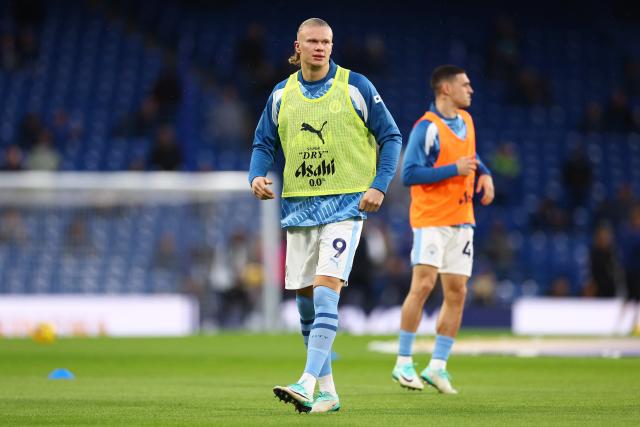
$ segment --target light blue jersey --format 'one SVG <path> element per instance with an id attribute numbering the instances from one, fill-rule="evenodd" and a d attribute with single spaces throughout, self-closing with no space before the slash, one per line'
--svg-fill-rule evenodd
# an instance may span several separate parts
<path id="1" fill-rule="evenodd" d="M 391 115 L 371 82 L 361 74 L 350 72 L 349 77 L 349 92 L 353 106 L 365 125 L 375 137 L 379 147 L 379 155 L 377 167 L 377 173 L 371 186 L 385 193 L 395 173 L 401 149 L 401 134 Z M 337 195 L 283 198 L 281 206 L 281 224 L 283 228 L 297 226 L 314 226 L 341 221 L 350 218 L 366 218 L 366 213 L 359 210 L 358 206 L 363 193 L 338 194 Z M 286 79 L 276 85 L 268 100 L 255 132 L 249 175 L 249 184 L 255 177 L 265 176 L 276 160 L 276 153 L 281 150 L 278 129 L 278 116 L 283 92 L 287 81 Z M 300 87 L 305 97 L 315 99 L 324 95 L 332 85 L 338 66 L 330 60 L 330 68 L 326 78 L 313 82 L 307 82 L 302 79 L 302 73 L 298 73 Z"/>

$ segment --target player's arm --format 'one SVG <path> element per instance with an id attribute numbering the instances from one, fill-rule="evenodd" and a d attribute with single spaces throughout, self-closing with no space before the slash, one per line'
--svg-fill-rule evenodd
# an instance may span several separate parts
<path id="1" fill-rule="evenodd" d="M 402 137 L 400 131 L 382 99 L 373 85 L 368 79 L 360 74 L 352 72 L 349 79 L 350 95 L 356 111 L 375 138 L 379 147 L 379 155 L 376 174 L 370 188 L 364 195 L 360 204 L 360 210 L 374 212 L 378 210 L 390 183 L 396 172 L 402 145 Z"/>
<path id="2" fill-rule="evenodd" d="M 279 101 L 278 90 L 280 85 L 278 85 L 271 94 L 261 116 L 255 131 L 252 149 L 249 174 L 249 181 L 252 191 L 257 198 L 261 200 L 273 199 L 275 195 L 269 187 L 273 182 L 265 177 L 274 163 L 276 148 L 280 144 L 277 128 L 277 114 L 279 107 Z"/>
<path id="3" fill-rule="evenodd" d="M 478 178 L 476 186 L 476 193 L 482 193 L 481 203 L 484 205 L 489 205 L 493 200 L 495 195 L 495 191 L 492 176 L 490 171 L 482 161 L 478 155 L 476 155 L 478 170 Z"/>
<path id="4" fill-rule="evenodd" d="M 490 170 L 482 160 L 479 155 L 479 154 L 476 153 L 477 167 L 478 174 L 479 176 L 487 174 L 488 175 L 492 175 Z"/>
<path id="5" fill-rule="evenodd" d="M 405 186 L 428 184 L 435 183 L 459 175 L 464 176 L 468 175 L 476 169 L 477 161 L 472 157 L 462 157 L 455 162 L 450 164 L 436 167 L 434 166 L 439 154 L 439 146 L 437 142 L 437 130 L 436 126 L 430 127 L 431 122 L 427 120 L 423 120 L 414 127 L 409 137 L 409 141 L 405 153 L 402 170 L 402 178 Z"/>

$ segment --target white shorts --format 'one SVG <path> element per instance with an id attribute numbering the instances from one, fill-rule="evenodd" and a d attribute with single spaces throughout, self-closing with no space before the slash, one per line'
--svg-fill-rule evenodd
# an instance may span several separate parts
<path id="1" fill-rule="evenodd" d="M 301 289 L 314 284 L 315 276 L 320 275 L 333 277 L 343 280 L 346 284 L 351 270 L 356 249 L 362 232 L 363 219 L 355 218 L 333 223 L 311 227 L 287 227 L 286 271 L 285 269 L 285 288 L 291 290 Z"/>
<path id="2" fill-rule="evenodd" d="M 474 229 L 470 227 L 441 226 L 437 227 L 413 228 L 414 236 L 411 258 L 412 265 L 424 264 L 436 267 L 440 273 L 456 274 L 471 277 L 473 262 L 473 239 Z"/>

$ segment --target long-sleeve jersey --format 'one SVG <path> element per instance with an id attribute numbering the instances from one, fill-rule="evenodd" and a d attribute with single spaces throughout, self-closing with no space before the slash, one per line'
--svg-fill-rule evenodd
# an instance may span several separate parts
<path id="1" fill-rule="evenodd" d="M 402 173 L 403 184 L 407 186 L 434 183 L 457 175 L 457 168 L 455 163 L 438 167 L 434 167 L 440 153 L 440 143 L 436 124 L 428 120 L 422 120 L 411 131 L 403 162 Z M 466 139 L 467 130 L 463 119 L 459 116 L 449 119 L 441 115 L 432 103 L 430 110 L 438 115 L 453 132 L 461 139 Z M 491 173 L 480 159 L 479 155 L 476 154 L 479 175 Z"/>
<path id="2" fill-rule="evenodd" d="M 405 186 L 435 183 L 458 175 L 456 163 L 434 167 L 440 152 L 440 141 L 436 124 L 428 120 L 422 120 L 412 129 L 404 156 L 402 170 L 402 179 Z M 432 102 L 429 110 L 438 115 L 453 132 L 461 139 L 466 139 L 467 129 L 464 120 L 458 115 L 454 118 L 446 118 L 440 113 Z M 478 162 L 478 175 L 490 174 L 489 170 L 484 164 L 476 152 L 476 158 Z"/>
<path id="3" fill-rule="evenodd" d="M 351 101 L 359 117 L 374 136 L 379 146 L 379 155 L 376 175 L 370 187 L 385 193 L 395 173 L 401 149 L 401 134 L 395 122 L 372 83 L 361 74 L 350 72 L 348 84 Z M 322 196 L 283 198 L 281 204 L 281 224 L 283 228 L 295 226 L 313 226 L 336 222 L 353 217 L 366 218 L 366 213 L 359 210 L 358 206 L 363 192 Z M 278 129 L 278 117 L 283 93 L 287 80 L 285 79 L 276 85 L 268 100 L 255 132 L 249 175 L 249 184 L 257 177 L 265 176 L 275 162 L 277 152 L 281 150 Z M 335 77 L 337 65 L 331 60 L 328 75 L 319 81 L 307 82 L 302 77 L 302 73 L 298 73 L 298 81 L 302 92 L 308 99 L 317 99 L 324 95 L 330 88 Z"/>

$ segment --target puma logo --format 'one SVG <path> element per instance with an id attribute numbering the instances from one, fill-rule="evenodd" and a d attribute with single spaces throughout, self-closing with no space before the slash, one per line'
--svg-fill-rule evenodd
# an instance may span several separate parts
<path id="1" fill-rule="evenodd" d="M 302 123 L 300 131 L 307 131 L 316 134 L 321 140 L 324 145 L 326 143 L 325 142 L 322 135 L 322 131 L 324 127 L 327 123 L 327 121 L 325 121 L 322 125 L 322 127 L 318 130 L 317 130 L 310 125 L 306 123 Z"/>

